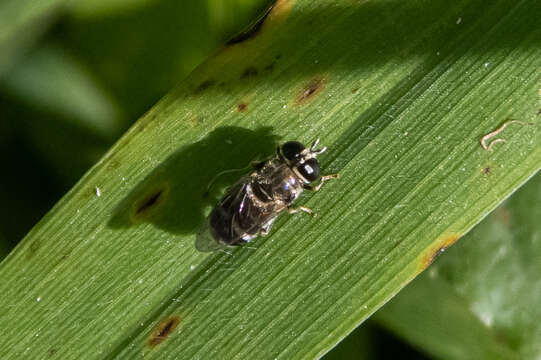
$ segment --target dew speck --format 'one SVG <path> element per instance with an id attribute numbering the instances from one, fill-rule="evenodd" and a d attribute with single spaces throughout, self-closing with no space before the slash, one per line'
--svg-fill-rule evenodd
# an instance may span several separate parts
<path id="1" fill-rule="evenodd" d="M 95 192 L 97 197 L 100 197 L 101 195 L 101 189 L 99 187 L 95 187 Z"/>
<path id="2" fill-rule="evenodd" d="M 285 104 L 281 107 L 284 109 L 288 108 L 287 107 L 287 105 Z"/>
<path id="3" fill-rule="evenodd" d="M 458 25 L 462 22 L 462 18 L 460 17 L 456 20 L 456 24 Z"/>
<path id="4" fill-rule="evenodd" d="M 489 65 L 488 61 L 487 63 L 486 61 L 484 64 L 484 67 L 488 67 Z"/>
<path id="5" fill-rule="evenodd" d="M 141 280 L 140 278 L 138 281 L 139 284 L 142 284 L 143 282 L 142 278 Z"/>
<path id="6" fill-rule="evenodd" d="M 194 270 L 195 269 L 195 265 L 190 265 L 190 270 Z"/>
<path id="7" fill-rule="evenodd" d="M 42 297 L 37 297 L 36 300 L 38 302 L 40 302 L 41 298 Z"/>

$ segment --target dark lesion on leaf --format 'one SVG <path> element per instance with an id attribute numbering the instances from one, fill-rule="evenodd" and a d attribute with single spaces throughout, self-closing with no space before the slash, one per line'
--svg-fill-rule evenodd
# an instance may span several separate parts
<path id="1" fill-rule="evenodd" d="M 134 204 L 134 211 L 133 216 L 135 220 L 146 217 L 147 216 L 162 203 L 164 202 L 168 188 L 167 184 L 162 184 L 151 191 Z"/>
<path id="2" fill-rule="evenodd" d="M 150 347 L 154 347 L 163 342 L 176 328 L 180 324 L 180 320 L 178 316 L 173 316 L 164 320 L 155 327 L 150 336 L 148 340 L 148 344 Z"/>
<path id="3" fill-rule="evenodd" d="M 237 110 L 240 112 L 244 112 L 247 108 L 247 104 L 245 103 L 240 103 L 239 105 L 238 103 Z"/>
<path id="4" fill-rule="evenodd" d="M 231 45 L 243 42 L 254 37 L 259 33 L 261 29 L 263 24 L 273 8 L 275 4 L 275 2 L 268 6 L 265 10 L 256 20 L 245 29 L 241 32 L 229 40 L 225 45 Z"/>
<path id="5" fill-rule="evenodd" d="M 433 263 L 438 257 L 444 253 L 447 248 L 446 246 L 442 246 L 437 248 L 435 248 L 437 249 L 429 254 L 431 255 L 427 257 L 426 261 L 426 265 L 427 267 Z"/>
<path id="6" fill-rule="evenodd" d="M 258 75 L 258 70 L 257 68 L 253 66 L 248 66 L 250 67 L 245 68 L 241 76 L 240 77 L 241 79 L 245 79 L 254 77 Z"/>
<path id="7" fill-rule="evenodd" d="M 441 241 L 437 241 L 437 246 L 431 248 L 426 254 L 423 258 L 419 269 L 424 270 L 429 266 L 442 254 L 461 237 L 459 234 L 453 234 L 446 237 Z"/>
<path id="8" fill-rule="evenodd" d="M 213 80 L 210 79 L 206 80 L 201 83 L 195 88 L 194 93 L 198 94 L 206 90 L 215 85 L 216 82 Z"/>
<path id="9" fill-rule="evenodd" d="M 297 97 L 297 104 L 303 104 L 307 102 L 319 93 L 323 89 L 324 85 L 324 78 L 317 77 L 314 78 L 304 86 L 300 93 Z"/>
<path id="10" fill-rule="evenodd" d="M 25 255 L 26 255 L 26 259 L 30 259 L 35 256 L 35 255 L 38 251 L 41 245 L 39 239 L 35 239 L 30 245 L 27 249 Z"/>

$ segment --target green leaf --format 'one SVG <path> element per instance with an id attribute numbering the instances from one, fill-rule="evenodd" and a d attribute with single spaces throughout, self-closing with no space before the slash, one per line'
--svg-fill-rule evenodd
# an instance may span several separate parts
<path id="1" fill-rule="evenodd" d="M 431 263 L 435 255 L 458 239 L 541 167 L 541 148 L 537 142 L 541 56 L 538 2 L 462 1 L 451 4 L 442 1 L 378 2 L 279 0 L 258 31 L 220 50 L 136 123 L 96 166 L 73 188 L 0 265 L 3 316 L 1 358 L 57 356 L 61 358 L 128 358 L 145 355 L 160 358 L 314 358 L 325 353 Z M 194 248 L 195 233 L 218 196 L 216 191 L 205 197 L 208 183 L 223 170 L 245 167 L 251 161 L 272 153 L 276 137 L 310 142 L 318 136 L 329 149 L 321 158 L 324 173 L 339 172 L 341 179 L 327 183 L 319 193 L 306 195 L 299 203 L 314 209 L 319 217 L 281 215 L 270 236 L 228 252 L 200 253 Z M 507 141 L 483 150 L 479 140 L 510 118 L 535 125 L 513 123 L 497 136 Z M 239 176 L 219 177 L 222 189 Z"/>
<path id="2" fill-rule="evenodd" d="M 538 305 L 538 300 L 541 293 L 538 280 L 541 269 L 541 229 L 539 222 L 541 215 L 541 174 L 539 174 L 509 200 L 480 224 L 426 273 L 410 285 L 376 315 L 376 319 L 410 341 L 443 359 L 513 359 L 537 359 L 541 354 L 541 328 L 538 321 L 541 315 Z"/>

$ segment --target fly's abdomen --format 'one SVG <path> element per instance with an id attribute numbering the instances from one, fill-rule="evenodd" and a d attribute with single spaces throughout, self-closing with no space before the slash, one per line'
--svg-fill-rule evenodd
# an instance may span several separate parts
<path id="1" fill-rule="evenodd" d="M 211 213 L 209 217 L 209 223 L 213 237 L 217 240 L 228 245 L 238 245 L 245 241 L 255 237 L 259 233 L 260 227 L 272 213 L 272 209 L 270 209 L 259 201 L 254 194 L 250 184 L 243 184 L 242 188 L 238 192 L 233 192 L 217 205 Z"/>

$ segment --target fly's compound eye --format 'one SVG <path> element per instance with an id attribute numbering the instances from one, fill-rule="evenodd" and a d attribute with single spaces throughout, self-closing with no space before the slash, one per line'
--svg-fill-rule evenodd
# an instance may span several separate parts
<path id="1" fill-rule="evenodd" d="M 297 168 L 299 172 L 308 182 L 312 182 L 318 179 L 320 174 L 320 169 L 319 162 L 314 158 L 310 158 L 312 159 L 308 159 L 303 163 L 298 165 Z"/>
<path id="2" fill-rule="evenodd" d="M 282 155 L 288 160 L 292 161 L 300 158 L 301 154 L 301 153 L 305 148 L 305 147 L 302 143 L 295 141 L 290 141 L 285 143 L 284 143 L 281 148 Z"/>

